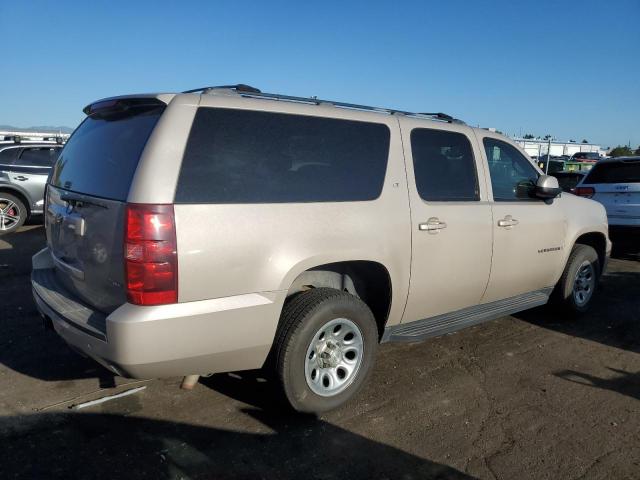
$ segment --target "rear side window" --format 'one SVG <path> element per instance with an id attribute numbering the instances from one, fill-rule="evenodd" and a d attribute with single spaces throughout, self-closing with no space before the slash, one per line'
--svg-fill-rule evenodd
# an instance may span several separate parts
<path id="1" fill-rule="evenodd" d="M 640 182 L 640 160 L 635 161 L 613 162 L 598 163 L 590 171 L 583 183 L 593 184 L 602 183 L 636 183 Z"/>
<path id="2" fill-rule="evenodd" d="M 44 147 L 39 148 L 25 148 L 22 152 L 19 159 L 15 163 L 16 165 L 23 166 L 51 167 L 57 158 L 60 151 L 60 148 Z"/>
<path id="3" fill-rule="evenodd" d="M 62 150 L 52 172 L 51 183 L 57 187 L 94 196 L 122 201 L 126 200 L 132 179 L 138 164 L 139 159 L 146 142 L 163 111 L 163 107 L 133 107 L 122 113 L 104 116 L 91 115 L 78 127 Z"/>
<path id="4" fill-rule="evenodd" d="M 277 113 L 213 108 L 199 108 L 196 114 L 184 155 L 175 198 L 176 203 L 258 203 L 371 201 L 379 196 L 383 186 L 389 150 L 390 130 L 382 124 Z"/>
<path id="5" fill-rule="evenodd" d="M 416 185 L 420 197 L 426 201 L 472 201 L 479 200 L 479 192 L 475 162 L 470 143 L 466 135 L 460 133 L 429 129 L 414 129 L 411 133 L 411 145 Z"/>

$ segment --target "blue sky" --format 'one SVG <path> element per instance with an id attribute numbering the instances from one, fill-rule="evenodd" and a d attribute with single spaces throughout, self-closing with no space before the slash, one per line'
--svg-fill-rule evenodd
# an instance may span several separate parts
<path id="1" fill-rule="evenodd" d="M 640 0 L 580 1 L 415 1 L 231 2 L 63 1 L 48 2 L 0 0 L 0 124 L 76 126 L 82 118 L 82 107 L 95 99 L 118 94 L 155 91 L 177 91 L 207 85 L 245 82 L 265 91 L 310 96 L 418 111 L 444 111 L 475 125 L 498 128 L 506 133 L 552 134 L 561 139 L 589 140 L 607 146 L 630 143 L 636 148 L 640 143 Z"/>

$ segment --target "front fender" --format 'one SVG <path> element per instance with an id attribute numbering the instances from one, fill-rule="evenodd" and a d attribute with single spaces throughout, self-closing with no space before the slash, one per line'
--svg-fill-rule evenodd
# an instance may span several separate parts
<path id="1" fill-rule="evenodd" d="M 598 202 L 591 200 L 564 193 L 565 199 L 564 205 L 567 222 L 567 229 L 564 254 L 555 276 L 557 282 L 560 278 L 573 248 L 581 236 L 588 234 L 597 234 L 602 235 L 605 241 L 605 258 L 609 257 L 611 250 L 611 243 L 608 236 L 608 224 L 605 208 Z"/>

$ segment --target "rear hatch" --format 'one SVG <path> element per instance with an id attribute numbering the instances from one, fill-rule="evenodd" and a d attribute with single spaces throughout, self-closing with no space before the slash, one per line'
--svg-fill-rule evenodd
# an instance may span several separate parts
<path id="1" fill-rule="evenodd" d="M 47 189 L 45 223 L 47 243 L 53 257 L 57 277 L 68 290 L 90 306 L 107 314 L 127 301 L 124 283 L 124 262 L 123 257 L 125 206 L 131 183 L 144 147 L 166 105 L 153 98 L 111 100 L 93 105 L 84 110 L 89 115 L 73 134 L 63 149 L 53 169 Z"/>
<path id="2" fill-rule="evenodd" d="M 595 192 L 592 198 L 604 205 L 610 220 L 620 220 L 624 219 L 635 220 L 640 220 L 640 159 L 623 160 L 598 163 L 589 173 L 581 185 L 592 186 Z M 619 223 L 615 221 L 611 223 Z"/>

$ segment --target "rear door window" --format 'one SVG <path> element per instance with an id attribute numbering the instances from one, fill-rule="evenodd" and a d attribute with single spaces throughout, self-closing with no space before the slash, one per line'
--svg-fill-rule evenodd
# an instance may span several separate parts
<path id="1" fill-rule="evenodd" d="M 602 183 L 636 183 L 640 182 L 640 159 L 636 161 L 614 162 L 609 162 L 599 163 L 594 166 L 589 173 L 583 183 L 593 184 Z"/>
<path id="2" fill-rule="evenodd" d="M 176 203 L 263 203 L 364 201 L 376 199 L 382 191 L 389 152 L 390 132 L 386 125 L 356 121 L 257 111 L 211 108 L 199 108 L 192 127 L 183 160 L 175 198 Z"/>
<path id="3" fill-rule="evenodd" d="M 479 192 L 475 161 L 470 142 L 466 135 L 460 133 L 431 129 L 412 129 L 411 136 L 411 145 L 416 185 L 420 197 L 426 201 L 472 201 L 479 200 Z"/>
<path id="4" fill-rule="evenodd" d="M 22 166 L 45 167 L 51 167 L 57 158 L 60 149 L 53 147 L 40 147 L 38 148 L 24 148 L 19 158 L 15 163 L 15 165 Z"/>
<path id="5" fill-rule="evenodd" d="M 103 116 L 91 115 L 78 127 L 62 150 L 52 172 L 51 183 L 57 187 L 94 196 L 122 201 L 126 200 L 132 179 L 142 152 L 151 133 L 165 107 L 132 107 L 124 113 Z"/>

